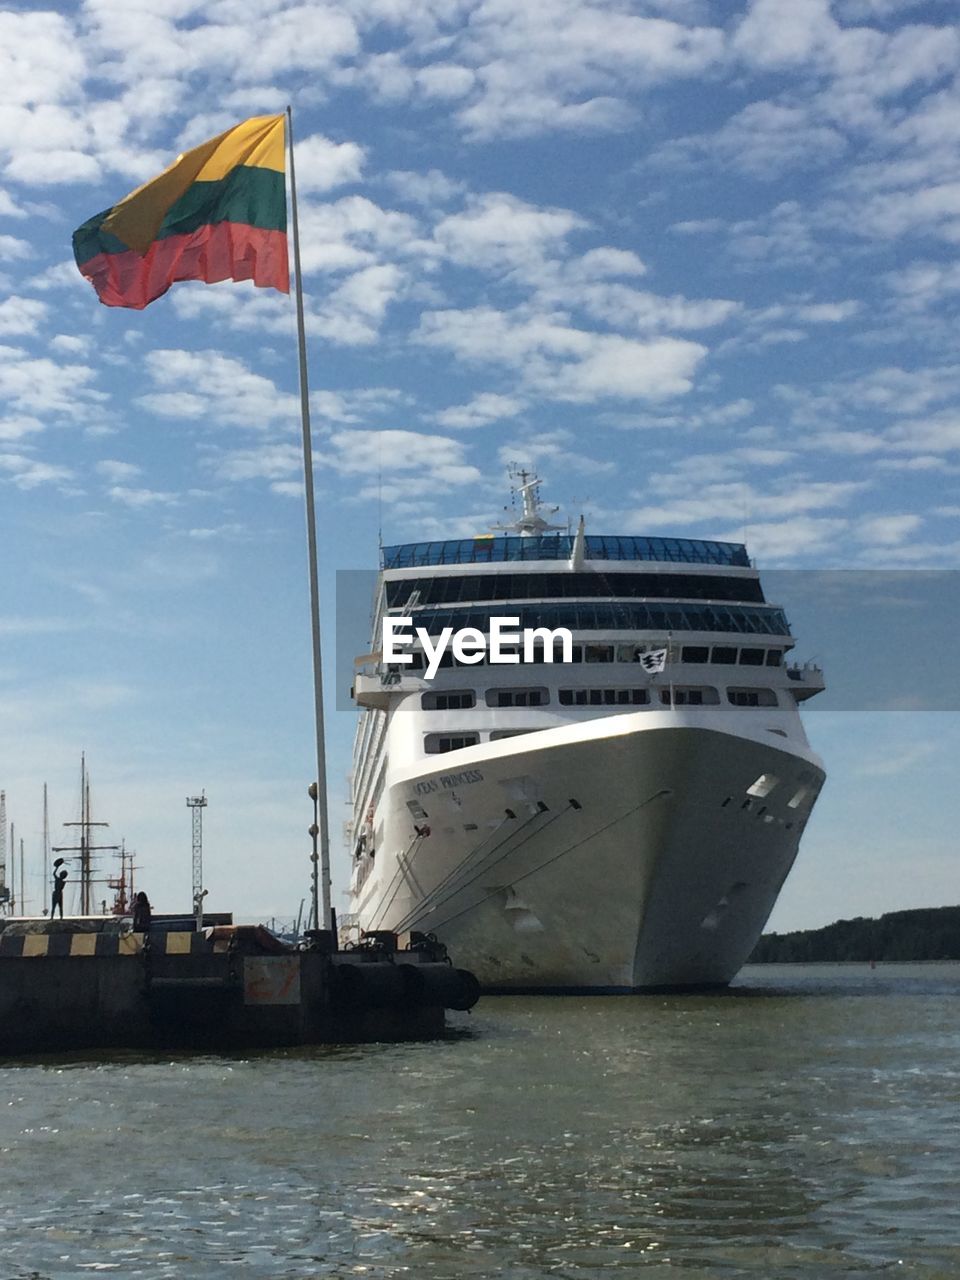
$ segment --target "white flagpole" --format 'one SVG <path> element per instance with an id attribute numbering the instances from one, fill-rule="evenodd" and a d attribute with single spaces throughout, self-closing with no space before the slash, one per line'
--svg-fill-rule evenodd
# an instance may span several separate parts
<path id="1" fill-rule="evenodd" d="M 330 928 L 332 924 L 328 809 L 326 775 L 318 571 L 314 486 L 302 279 L 293 145 L 292 108 L 288 105 L 287 114 L 293 245 L 299 354 L 299 373 L 310 596 L 316 740 L 317 785 L 317 811 L 319 831 L 319 856 L 314 843 L 312 882 L 312 912 L 314 928 Z M 318 856 L 322 911 L 318 898 Z"/>

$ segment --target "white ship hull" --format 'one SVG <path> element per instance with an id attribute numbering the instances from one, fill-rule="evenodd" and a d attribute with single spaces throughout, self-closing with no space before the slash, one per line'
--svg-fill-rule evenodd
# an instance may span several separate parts
<path id="1" fill-rule="evenodd" d="M 435 932 L 459 965 L 473 971 L 487 990 L 617 991 L 727 984 L 748 958 L 795 858 L 801 834 L 824 777 L 820 761 L 805 745 L 760 725 L 749 731 L 693 709 L 618 715 L 476 746 L 390 772 L 377 810 L 378 854 L 352 895 L 359 928 Z"/>

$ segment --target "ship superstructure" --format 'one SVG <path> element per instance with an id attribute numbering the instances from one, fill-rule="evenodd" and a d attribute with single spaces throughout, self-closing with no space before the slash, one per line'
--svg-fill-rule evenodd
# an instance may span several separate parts
<path id="1" fill-rule="evenodd" d="M 551 528 L 541 511 L 537 478 L 521 474 L 522 513 L 513 525 L 491 535 L 384 547 L 375 607 L 374 650 L 379 649 L 383 616 L 402 615 L 432 636 L 469 627 L 488 635 L 491 617 L 514 617 L 520 630 L 568 628 L 574 642 L 567 663 L 557 642 L 542 643 L 531 663 L 460 662 L 447 650 L 433 679 L 425 679 L 427 660 L 415 646 L 409 666 L 372 657 L 359 666 L 353 692 L 360 711 L 353 766 L 351 917 L 355 929 L 433 932 L 487 989 L 616 991 L 727 983 L 747 959 L 789 871 L 825 773 L 803 730 L 797 705 L 824 688 L 821 670 L 789 661 L 794 642 L 783 609 L 765 599 L 758 574 L 741 544 L 678 538 L 599 535 Z"/>

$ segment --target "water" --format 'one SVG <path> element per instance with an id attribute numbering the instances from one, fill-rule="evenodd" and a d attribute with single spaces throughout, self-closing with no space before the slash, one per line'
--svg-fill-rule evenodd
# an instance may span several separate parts
<path id="1" fill-rule="evenodd" d="M 229 1058 L 113 1055 L 109 1061 L 57 1058 L 2 1064 L 0 1280 L 59 1280 L 103 1271 L 125 1277 L 443 1277 L 586 1280 L 643 1269 L 643 1277 L 901 1277 L 954 1280 L 960 1275 L 960 965 L 766 966 L 746 970 L 734 994 L 706 997 L 486 999 L 444 1043 L 311 1050 Z"/>

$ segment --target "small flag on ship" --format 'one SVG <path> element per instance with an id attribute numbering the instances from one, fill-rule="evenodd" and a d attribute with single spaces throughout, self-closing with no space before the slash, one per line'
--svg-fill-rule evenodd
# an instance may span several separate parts
<path id="1" fill-rule="evenodd" d="M 660 649 L 651 650 L 641 655 L 639 661 L 644 670 L 652 674 L 664 671 L 667 661 L 668 651 L 665 647 Z"/>
<path id="2" fill-rule="evenodd" d="M 90 280 L 104 305 L 142 309 L 179 281 L 251 280 L 257 285 L 289 292 L 285 174 L 285 116 L 253 117 L 185 153 L 156 178 L 138 188 L 114 206 L 85 222 L 73 235 L 74 254 L 81 273 Z"/>

